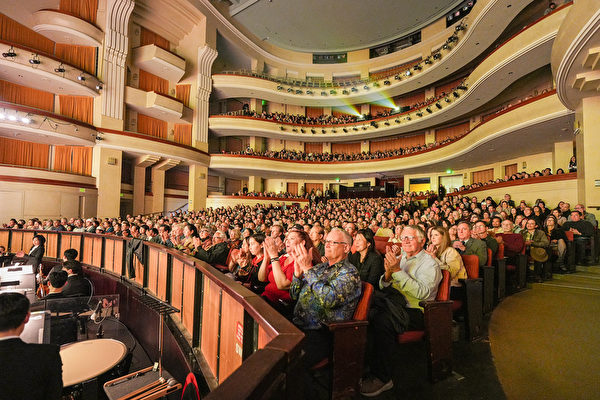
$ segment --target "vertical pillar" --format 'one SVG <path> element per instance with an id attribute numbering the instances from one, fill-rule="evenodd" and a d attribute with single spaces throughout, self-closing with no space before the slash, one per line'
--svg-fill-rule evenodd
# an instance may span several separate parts
<path id="1" fill-rule="evenodd" d="M 360 111 L 361 115 L 368 115 L 370 112 L 370 104 L 363 104 L 361 105 L 361 109 Z"/>
<path id="2" fill-rule="evenodd" d="M 425 144 L 427 144 L 434 143 L 436 139 L 435 136 L 435 129 L 430 129 L 425 132 Z"/>
<path id="3" fill-rule="evenodd" d="M 254 111 L 258 113 L 261 113 L 263 110 L 262 104 L 262 100 L 260 99 L 252 98 L 251 100 L 250 98 L 249 109 Z"/>
<path id="4" fill-rule="evenodd" d="M 101 78 L 104 83 L 103 87 L 101 113 L 101 127 L 119 130 L 124 130 L 124 98 L 126 63 L 129 48 L 128 35 L 129 19 L 135 4 L 134 0 L 106 0 L 106 20 L 102 74 Z"/>
<path id="5" fill-rule="evenodd" d="M 248 179 L 248 191 L 251 192 L 262 192 L 263 190 L 263 182 L 261 177 L 259 176 L 249 176 Z"/>
<path id="6" fill-rule="evenodd" d="M 197 95 L 197 106 L 194 112 L 194 137 L 192 142 L 193 146 L 202 150 L 208 151 L 208 127 L 209 105 L 209 99 L 212 88 L 211 71 L 212 65 L 218 54 L 217 51 L 207 46 L 198 49 L 198 73 L 197 80 L 198 84 Z"/>
<path id="7" fill-rule="evenodd" d="M 600 97 L 587 97 L 582 100 L 576 112 L 576 125 L 581 131 L 576 135 L 578 196 L 578 201 L 588 207 L 588 211 L 598 214 L 598 209 L 594 210 L 590 207 L 600 206 L 600 187 L 596 187 L 595 182 L 600 179 L 600 157 L 598 157 L 598 149 L 600 146 L 600 112 Z"/>
<path id="8" fill-rule="evenodd" d="M 98 190 L 98 198 L 96 215 L 100 218 L 110 217 L 118 217 L 120 210 L 121 177 L 122 161 L 122 151 L 103 147 L 96 145 L 93 150 L 92 176 L 96 177 L 96 186 Z"/>
<path id="9" fill-rule="evenodd" d="M 572 140 L 567 142 L 560 142 L 554 143 L 552 172 L 555 173 L 557 169 L 562 168 L 566 172 L 568 171 L 568 167 L 570 159 L 573 155 L 573 144 Z"/>
<path id="10" fill-rule="evenodd" d="M 188 197 L 188 209 L 191 211 L 197 211 L 206 208 L 207 188 L 207 181 L 208 167 L 201 165 L 200 164 L 189 165 Z"/>
<path id="11" fill-rule="evenodd" d="M 366 152 L 367 154 L 370 150 L 370 141 L 368 140 L 363 140 L 361 143 L 361 152 Z"/>
<path id="12" fill-rule="evenodd" d="M 145 213 L 145 173 L 148 166 L 152 165 L 158 161 L 161 157 L 154 155 L 146 155 L 140 157 L 135 160 L 134 167 L 133 199 L 133 214 L 136 215 Z"/>
<path id="13" fill-rule="evenodd" d="M 155 165 L 152 169 L 152 192 L 153 196 L 152 203 L 152 208 L 151 212 L 156 213 L 164 212 L 165 179 L 165 172 L 169 169 L 179 164 L 179 160 L 167 159 Z"/>

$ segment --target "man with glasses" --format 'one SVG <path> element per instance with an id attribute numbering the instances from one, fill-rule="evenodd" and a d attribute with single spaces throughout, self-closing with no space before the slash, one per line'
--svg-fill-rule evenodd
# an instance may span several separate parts
<path id="1" fill-rule="evenodd" d="M 598 227 L 598 223 L 594 214 L 589 213 L 585 211 L 585 206 L 582 204 L 578 204 L 575 206 L 575 210 L 580 212 L 582 215 L 584 220 L 591 223 L 596 229 Z M 569 215 L 569 221 L 573 220 L 572 219 Z"/>
<path id="2" fill-rule="evenodd" d="M 485 242 L 477 238 L 472 237 L 471 225 L 466 222 L 460 222 L 457 227 L 457 233 L 458 239 L 451 245 L 462 255 L 476 255 L 478 258 L 480 267 L 485 265 L 487 261 L 487 248 Z"/>
<path id="3" fill-rule="evenodd" d="M 302 244 L 296 245 L 293 251 L 295 259 L 293 279 L 289 289 L 292 300 L 297 301 L 294 311 L 293 321 L 305 334 L 304 347 L 305 355 L 302 362 L 305 372 L 330 354 L 330 335 L 325 323 L 338 322 L 352 319 L 356 307 L 360 299 L 362 287 L 358 270 L 346 259 L 353 240 L 348 233 L 340 229 L 334 228 L 326 237 L 325 244 L 325 255 L 329 261 L 313 266 L 311 262 L 311 256 Z M 314 387 L 307 372 L 305 376 L 305 387 L 309 392 Z"/>
<path id="4" fill-rule="evenodd" d="M 193 243 L 196 249 L 195 257 L 212 265 L 218 264 L 222 265 L 226 265 L 226 262 L 229 251 L 226 234 L 222 231 L 216 231 L 212 239 L 212 246 L 205 250 L 202 246 L 201 239 L 197 236 L 193 238 Z"/>
<path id="5" fill-rule="evenodd" d="M 386 252 L 384 264 L 385 272 L 380 279 L 380 288 L 384 290 L 390 286 L 402 294 L 406 300 L 405 310 L 408 317 L 408 323 L 404 330 L 424 330 L 423 308 L 418 304 L 422 301 L 430 301 L 436 298 L 439 284 L 442 279 L 441 271 L 436 261 L 423 250 L 425 242 L 425 234 L 419 226 L 407 226 L 401 232 L 402 249 L 399 259 L 391 249 Z M 390 317 L 384 313 L 379 313 L 370 321 L 369 332 L 369 353 L 367 358 L 373 377 L 362 381 L 361 388 L 361 394 L 368 397 L 374 397 L 385 391 L 393 388 L 392 374 L 394 366 L 393 350 L 397 348 L 397 335 L 401 333 Z"/>

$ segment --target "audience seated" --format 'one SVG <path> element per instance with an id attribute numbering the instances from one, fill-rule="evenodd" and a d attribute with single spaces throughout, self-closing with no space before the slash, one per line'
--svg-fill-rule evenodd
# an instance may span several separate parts
<path id="1" fill-rule="evenodd" d="M 360 229 L 357 233 L 354 239 L 353 244 L 356 251 L 355 253 L 349 255 L 348 261 L 357 268 L 361 279 L 361 281 L 368 282 L 376 288 L 379 286 L 379 279 L 384 272 L 383 257 L 379 254 L 375 248 L 374 236 L 372 231 L 368 229 Z"/>
<path id="2" fill-rule="evenodd" d="M 444 269 L 449 271 L 451 279 L 451 296 L 458 299 L 462 286 L 458 279 L 467 279 L 467 274 L 461 257 L 457 250 L 452 247 L 449 234 L 447 229 L 440 226 L 436 226 L 431 230 L 430 237 L 430 243 L 425 251 L 437 262 L 440 269 Z"/>
<path id="3" fill-rule="evenodd" d="M 462 255 L 476 255 L 478 258 L 480 267 L 487 263 L 487 245 L 481 240 L 479 238 L 473 237 L 470 223 L 464 222 L 460 222 L 457 227 L 458 240 L 457 240 L 451 245 Z"/>
<path id="4" fill-rule="evenodd" d="M 65 286 L 62 291 L 62 294 L 66 297 L 91 296 L 92 290 L 90 283 L 85 277 L 81 263 L 75 260 L 70 260 L 63 263 L 63 270 L 67 272 L 68 278 Z"/>
<path id="5" fill-rule="evenodd" d="M 51 271 L 48 276 L 48 283 L 49 293 L 42 299 L 50 299 L 65 298 L 65 296 L 62 292 L 65 285 L 68 279 L 68 275 L 66 271 Z"/>
<path id="6" fill-rule="evenodd" d="M 576 260 L 577 264 L 584 265 L 586 264 L 585 253 L 585 246 L 588 241 L 593 240 L 594 230 L 594 226 L 589 222 L 583 219 L 580 211 L 575 210 L 570 213 L 570 221 L 565 222 L 562 226 L 563 229 L 572 232 L 574 236 L 576 255 Z"/>
<path id="7" fill-rule="evenodd" d="M 539 229 L 536 221 L 533 217 L 526 220 L 526 229 L 521 232 L 524 239 L 529 262 L 528 275 L 527 277 L 529 281 L 537 282 L 541 282 L 543 279 L 542 263 L 546 262 L 548 258 L 547 249 L 549 245 L 548 237 L 546 236 L 545 232 Z"/>

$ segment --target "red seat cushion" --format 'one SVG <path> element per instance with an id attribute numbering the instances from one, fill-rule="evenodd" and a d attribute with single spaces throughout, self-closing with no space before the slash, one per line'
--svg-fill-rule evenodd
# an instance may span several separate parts
<path id="1" fill-rule="evenodd" d="M 407 331 L 402 334 L 398 336 L 398 342 L 401 344 L 407 343 L 411 343 L 423 340 L 423 339 L 425 335 L 425 331 Z"/>
<path id="2" fill-rule="evenodd" d="M 514 265 L 506 265 L 506 270 L 509 271 L 513 272 L 516 271 L 516 266 Z"/>
<path id="3" fill-rule="evenodd" d="M 452 308 L 452 312 L 455 312 L 462 308 L 462 300 L 453 300 Z"/>

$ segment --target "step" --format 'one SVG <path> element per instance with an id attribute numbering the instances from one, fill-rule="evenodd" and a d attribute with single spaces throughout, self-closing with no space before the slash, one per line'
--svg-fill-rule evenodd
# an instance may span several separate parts
<path id="1" fill-rule="evenodd" d="M 563 281 L 572 281 L 583 282 L 588 281 L 592 284 L 596 283 L 600 283 L 600 274 L 591 273 L 585 272 L 579 272 L 572 274 L 553 274 L 553 279 Z"/>
<path id="2" fill-rule="evenodd" d="M 600 283 L 596 284 L 595 281 L 592 285 L 588 282 L 567 281 L 555 279 L 554 280 L 541 283 L 535 283 L 531 284 L 531 288 L 537 290 L 565 291 L 577 293 L 587 294 L 600 296 Z"/>
<path id="3" fill-rule="evenodd" d="M 576 268 L 578 272 L 583 272 L 593 274 L 600 275 L 600 266 L 596 265 L 592 266 L 577 266 Z"/>

